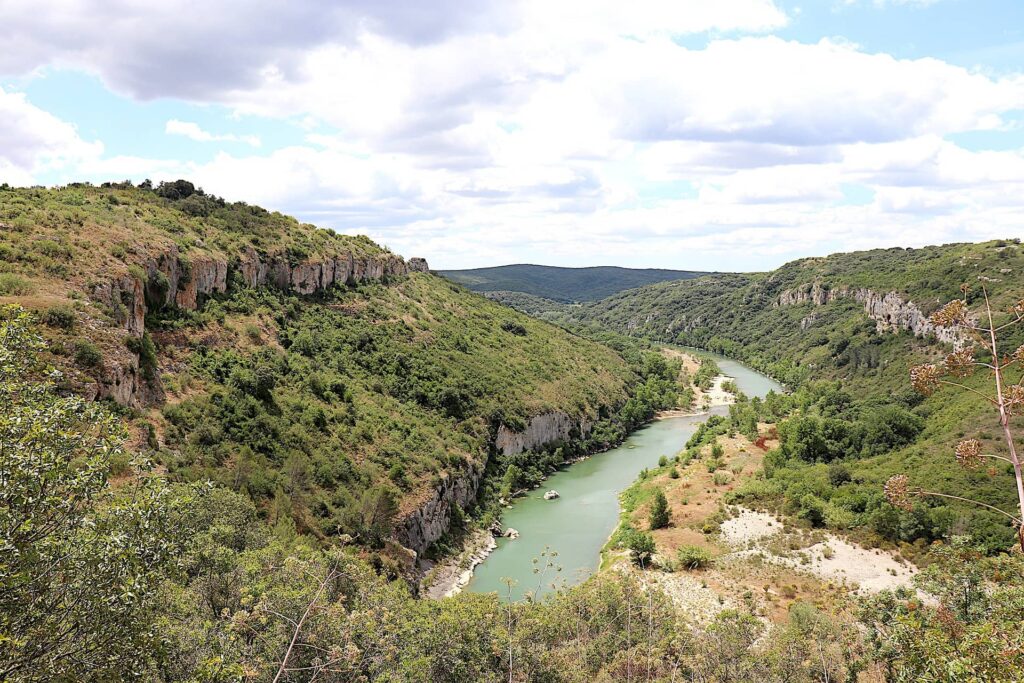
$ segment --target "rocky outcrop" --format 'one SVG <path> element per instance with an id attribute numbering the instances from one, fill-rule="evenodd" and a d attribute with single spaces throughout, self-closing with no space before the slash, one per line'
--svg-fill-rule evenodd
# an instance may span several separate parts
<path id="1" fill-rule="evenodd" d="M 239 267 L 244 282 L 251 287 L 272 285 L 307 295 L 326 290 L 335 285 L 343 285 L 403 276 L 411 272 L 429 272 L 426 260 L 414 257 L 407 263 L 400 257 L 391 253 L 373 257 L 358 257 L 348 254 L 317 260 L 311 260 L 293 265 L 283 256 L 264 257 L 250 247 L 240 256 Z"/>
<path id="2" fill-rule="evenodd" d="M 424 504 L 411 513 L 405 516 L 396 529 L 397 540 L 405 547 L 421 554 L 447 531 L 450 523 L 452 506 L 456 504 L 464 508 L 468 506 L 476 500 L 477 491 L 483 474 L 482 466 L 471 464 L 466 472 L 444 475 L 442 481 Z"/>
<path id="3" fill-rule="evenodd" d="M 138 407 L 162 403 L 165 397 L 163 385 L 156 376 L 149 381 L 144 377 L 137 357 L 127 353 L 127 358 L 107 359 L 91 394 L 92 399 L 110 399 L 123 406 Z"/>
<path id="4" fill-rule="evenodd" d="M 869 288 L 831 287 L 817 283 L 785 290 L 779 294 L 776 306 L 785 306 L 805 304 L 820 306 L 842 299 L 852 299 L 863 305 L 866 315 L 876 323 L 876 328 L 879 333 L 909 331 L 918 336 L 934 335 L 938 340 L 958 348 L 966 342 L 965 336 L 959 329 L 934 325 L 913 301 L 906 301 L 896 292 L 881 293 Z"/>
<path id="5" fill-rule="evenodd" d="M 309 259 L 296 263 L 289 262 L 286 254 L 262 255 L 250 246 L 232 263 L 225 257 L 198 252 L 183 256 L 173 243 L 135 265 L 129 273 L 94 285 L 91 292 L 92 298 L 108 308 L 116 321 L 132 337 L 141 338 L 145 330 L 145 317 L 150 307 L 174 306 L 184 310 L 198 310 L 208 296 L 227 292 L 230 271 L 236 267 L 243 282 L 249 287 L 271 286 L 305 295 L 326 291 L 331 287 L 403 276 L 411 272 L 430 272 L 424 259 L 411 259 L 408 264 L 399 256 L 387 253 L 371 256 L 356 256 L 350 253 Z M 148 381 L 141 376 L 137 357 L 129 356 L 128 360 L 111 359 L 99 380 L 95 394 L 97 398 L 110 398 L 122 405 L 137 407 L 163 402 L 163 390 L 157 373 Z"/>
<path id="6" fill-rule="evenodd" d="M 125 328 L 131 335 L 139 337 L 143 335 L 146 309 L 144 299 L 144 293 L 143 282 L 132 275 L 126 275 L 115 279 L 93 285 L 92 298 L 108 307 L 117 322 Z"/>
<path id="7" fill-rule="evenodd" d="M 471 465 L 467 471 L 446 476 L 425 503 L 402 519 L 396 530 L 396 537 L 404 546 L 421 554 L 448 530 L 453 503 L 465 507 L 474 502 L 483 473 L 482 466 Z M 497 431 L 494 444 L 495 450 L 507 455 L 538 449 L 556 442 L 588 434 L 593 425 L 592 421 L 582 418 L 574 418 L 563 412 L 549 412 L 532 417 L 523 431 L 517 432 L 504 425 L 500 425 Z"/>
<path id="8" fill-rule="evenodd" d="M 417 257 L 413 257 L 408 261 L 407 265 L 409 272 L 429 273 L 429 265 L 425 259 Z"/>
<path id="9" fill-rule="evenodd" d="M 180 308 L 187 310 L 197 310 L 201 303 L 201 297 L 216 293 L 224 293 L 227 288 L 227 277 L 228 269 L 226 261 L 217 259 L 207 256 L 200 256 L 189 260 L 187 277 L 179 276 L 173 302 Z"/>
<path id="10" fill-rule="evenodd" d="M 590 431 L 594 423 L 586 418 L 574 418 L 563 412 L 549 412 L 532 417 L 523 431 L 516 432 L 503 424 L 498 427 L 494 443 L 495 449 L 504 455 L 510 455 L 541 448 L 558 441 L 566 441 L 575 436 L 586 436 Z"/>

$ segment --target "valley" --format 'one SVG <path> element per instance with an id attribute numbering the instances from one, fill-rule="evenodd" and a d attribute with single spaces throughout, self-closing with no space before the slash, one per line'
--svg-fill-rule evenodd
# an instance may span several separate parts
<path id="1" fill-rule="evenodd" d="M 332 669 L 335 680 L 617 680 L 642 659 L 662 681 L 685 669 L 692 680 L 728 680 L 705 669 L 745 671 L 736 680 L 886 679 L 886 667 L 913 669 L 921 642 L 956 647 L 939 609 L 963 580 L 986 581 L 985 598 L 957 618 L 988 647 L 1017 653 L 1019 635 L 1000 626 L 1016 619 L 1021 587 L 1014 525 L 998 516 L 1015 505 L 1012 466 L 957 467 L 1001 446 L 998 424 L 975 396 L 986 389 L 986 373 L 965 373 L 971 331 L 958 322 L 986 310 L 977 285 L 950 309 L 957 282 L 984 283 L 1001 326 L 1009 400 L 1019 401 L 1022 336 L 1015 278 L 1024 263 L 1018 241 L 865 252 L 797 261 L 767 274 L 683 274 L 677 279 L 585 298 L 573 280 L 570 300 L 528 315 L 432 273 L 425 258 L 403 258 L 363 237 L 346 237 L 240 202 L 225 202 L 184 180 L 156 185 L 110 184 L 0 190 L 1 446 L 5 515 L 28 522 L 4 527 L 15 558 L 3 615 L 25 637 L 0 639 L 3 662 L 41 674 L 11 680 L 68 680 L 86 666 L 95 680 L 117 680 L 114 668 L 129 662 L 153 680 L 269 681 L 298 641 L 292 672 Z M 972 666 L 1006 665 L 987 650 L 967 654 Z M 940 365 L 967 391 L 937 391 Z M 45 544 L 30 530 L 45 515 Z M 62 609 L 42 609 L 41 594 Z"/>
<path id="2" fill-rule="evenodd" d="M 527 592 L 534 597 L 540 597 L 554 586 L 570 586 L 586 579 L 598 566 L 602 549 L 618 521 L 618 498 L 626 484 L 642 473 L 658 466 L 659 459 L 677 454 L 708 415 L 726 412 L 724 399 L 707 405 L 709 411 L 687 415 L 661 415 L 658 420 L 632 433 L 620 446 L 572 465 L 546 479 L 541 487 L 514 501 L 502 514 L 502 524 L 518 531 L 518 538 L 499 538 L 495 550 L 476 570 L 467 590 L 478 592 L 496 592 L 503 597 L 521 599 Z M 779 385 L 733 361 L 719 358 L 718 363 L 722 371 L 735 381 L 739 391 L 763 398 L 768 392 L 782 390 Z M 560 498 L 545 501 L 542 490 L 557 490 Z M 544 565 L 552 565 L 538 575 L 534 575 L 535 557 Z M 511 587 L 504 583 L 509 579 L 515 583 Z"/>

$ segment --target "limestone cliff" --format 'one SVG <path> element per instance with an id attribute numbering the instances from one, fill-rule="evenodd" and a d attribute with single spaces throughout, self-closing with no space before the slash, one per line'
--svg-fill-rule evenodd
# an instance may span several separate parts
<path id="1" fill-rule="evenodd" d="M 411 272 L 430 272 L 424 259 L 411 259 L 408 264 L 399 256 L 387 253 L 370 256 L 357 256 L 347 253 L 309 259 L 296 263 L 290 262 L 285 254 L 264 255 L 249 247 L 233 261 L 224 256 L 202 253 L 183 256 L 173 243 L 149 255 L 136 264 L 141 271 L 130 272 L 93 285 L 90 293 L 92 299 L 107 306 L 129 337 L 141 338 L 145 330 L 145 317 L 151 307 L 175 306 L 184 310 L 198 310 L 207 296 L 227 292 L 230 271 L 237 270 L 243 283 L 250 287 L 271 286 L 305 295 L 319 293 L 337 285 L 348 285 L 406 275 Z M 122 405 L 138 407 L 160 403 L 164 397 L 158 373 L 149 381 L 142 379 L 138 358 L 132 354 L 116 354 L 106 359 L 105 368 L 92 394 L 97 398 L 110 398 Z"/>
<path id="2" fill-rule="evenodd" d="M 483 472 L 482 466 L 472 465 L 464 472 L 444 477 L 427 501 L 401 520 L 396 531 L 397 538 L 401 544 L 420 555 L 447 531 L 450 523 L 453 503 L 465 508 L 475 501 Z M 531 417 L 523 431 L 517 432 L 504 425 L 500 425 L 495 436 L 494 449 L 504 455 L 509 455 L 541 448 L 559 441 L 563 441 L 588 434 L 594 423 L 586 418 L 575 418 L 563 412 L 548 412 Z"/>
<path id="3" fill-rule="evenodd" d="M 404 517 L 396 528 L 396 537 L 399 543 L 420 555 L 445 534 L 450 525 L 452 506 L 456 504 L 463 508 L 468 507 L 476 500 L 477 493 L 483 474 L 483 467 L 473 464 L 466 471 L 444 476 L 440 484 L 423 504 Z"/>
<path id="4" fill-rule="evenodd" d="M 593 423 L 585 418 L 574 418 L 563 412 L 548 412 L 531 417 L 523 431 L 517 432 L 504 425 L 499 425 L 495 438 L 495 449 L 504 455 L 509 455 L 531 450 L 535 450 L 556 442 L 568 440 L 575 435 L 584 436 L 589 433 Z"/>
<path id="5" fill-rule="evenodd" d="M 851 299 L 863 305 L 866 315 L 876 323 L 876 328 L 880 333 L 889 332 L 910 331 L 917 336 L 933 335 L 942 342 L 950 344 L 958 348 L 965 342 L 965 338 L 960 331 L 954 328 L 935 326 L 914 302 L 906 301 L 896 292 L 881 293 L 868 288 L 852 288 L 845 286 L 831 287 L 817 283 L 784 290 L 779 295 L 775 305 L 780 306 L 796 305 L 809 303 L 816 306 L 822 306 L 841 299 Z"/>

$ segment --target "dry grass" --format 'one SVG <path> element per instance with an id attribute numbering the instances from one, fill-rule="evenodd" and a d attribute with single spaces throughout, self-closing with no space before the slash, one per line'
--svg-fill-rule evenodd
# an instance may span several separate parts
<path id="1" fill-rule="evenodd" d="M 674 600 L 698 619 L 709 618 L 721 608 L 743 606 L 771 622 L 785 622 L 791 605 L 798 601 L 833 609 L 843 609 L 848 605 L 854 588 L 872 590 L 905 584 L 912 570 L 897 564 L 889 554 L 880 551 L 850 550 L 853 546 L 822 531 L 797 528 L 760 513 L 746 512 L 740 517 L 722 504 L 723 497 L 759 472 L 765 453 L 777 445 L 772 425 L 760 425 L 760 448 L 742 436 L 718 439 L 724 450 L 721 469 L 730 473 L 729 483 L 717 486 L 706 465 L 707 454 L 683 467 L 676 465 L 680 477 L 672 479 L 667 468 L 642 483 L 645 488 L 663 488 L 670 505 L 671 521 L 669 527 L 652 531 L 660 562 L 671 565 L 679 548 L 690 545 L 707 549 L 716 559 L 709 569 L 668 573 L 647 572 L 649 579 L 663 588 Z M 650 504 L 639 505 L 627 518 L 635 528 L 646 529 Z M 615 570 L 632 571 L 624 555 L 612 562 Z M 853 562 L 857 567 L 843 572 L 843 564 Z M 885 569 L 899 568 L 896 577 Z M 724 517 L 726 533 L 719 532 Z M 877 560 L 865 567 L 866 558 Z"/>

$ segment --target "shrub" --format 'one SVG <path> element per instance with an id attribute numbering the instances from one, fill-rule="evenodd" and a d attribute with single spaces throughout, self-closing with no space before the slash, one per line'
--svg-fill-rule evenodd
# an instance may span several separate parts
<path id="1" fill-rule="evenodd" d="M 126 339 L 125 344 L 128 349 L 139 356 L 140 367 L 146 380 L 154 379 L 157 366 L 157 354 L 155 345 L 148 332 L 145 332 L 141 338 L 131 336 Z"/>
<path id="2" fill-rule="evenodd" d="M 32 283 L 27 279 L 19 275 L 12 273 L 0 273 L 0 296 L 22 296 L 30 294 L 33 290 Z"/>
<path id="3" fill-rule="evenodd" d="M 146 306 L 153 310 L 160 310 L 166 303 L 168 294 L 170 290 L 170 282 L 167 276 L 161 271 L 154 271 L 147 281 L 145 291 Z"/>
<path id="4" fill-rule="evenodd" d="M 680 548 L 677 553 L 677 557 L 680 567 L 685 570 L 692 570 L 703 569 L 710 565 L 713 559 L 709 551 L 702 547 L 691 545 L 685 545 Z"/>
<path id="5" fill-rule="evenodd" d="M 656 548 L 654 540 L 651 534 L 633 529 L 629 529 L 624 533 L 623 544 L 629 551 L 632 561 L 639 566 L 645 566 L 649 563 L 655 552 Z"/>
<path id="6" fill-rule="evenodd" d="M 500 327 L 505 331 L 518 336 L 527 336 L 527 329 L 521 324 L 513 321 L 503 321 Z"/>
<path id="7" fill-rule="evenodd" d="M 713 481 L 716 486 L 719 486 L 727 484 L 731 478 L 727 472 L 723 471 L 719 471 L 714 473 L 713 477 Z"/>
<path id="8" fill-rule="evenodd" d="M 848 468 L 842 462 L 834 462 L 829 464 L 828 469 L 828 477 L 830 484 L 834 487 L 838 487 L 845 483 L 850 482 L 852 478 Z"/>
<path id="9" fill-rule="evenodd" d="M 191 182 L 180 179 L 172 182 L 161 182 L 155 190 L 156 194 L 167 199 L 174 200 L 184 199 L 190 196 L 196 192 L 195 186 Z"/>
<path id="10" fill-rule="evenodd" d="M 42 316 L 43 320 L 48 326 L 67 330 L 73 329 L 76 321 L 75 311 L 71 306 L 62 304 L 50 308 Z"/>
<path id="11" fill-rule="evenodd" d="M 102 361 L 102 355 L 98 347 L 88 341 L 82 340 L 77 340 L 74 346 L 74 357 L 75 363 L 84 368 L 91 368 L 99 366 Z"/>

